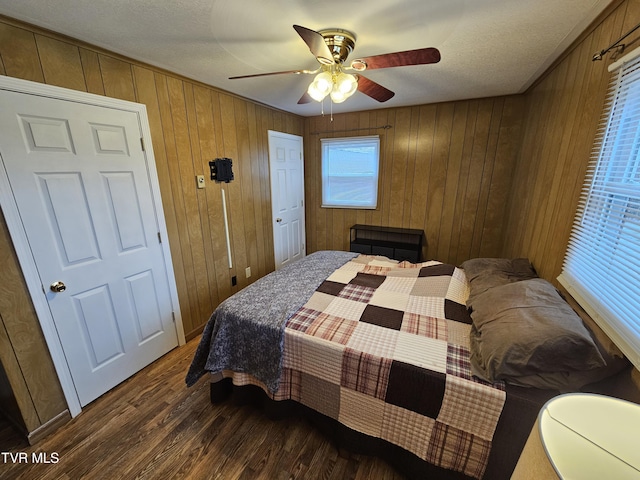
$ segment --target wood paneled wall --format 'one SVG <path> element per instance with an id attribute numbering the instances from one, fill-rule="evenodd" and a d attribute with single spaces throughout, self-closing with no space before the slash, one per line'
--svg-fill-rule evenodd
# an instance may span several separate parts
<path id="1" fill-rule="evenodd" d="M 640 1 L 630 0 L 613 3 L 600 21 L 593 25 L 554 68 L 538 82 L 526 95 L 527 100 L 523 141 L 509 201 L 509 213 L 506 225 L 503 255 L 511 257 L 528 256 L 541 276 L 554 282 L 560 272 L 597 127 L 602 111 L 610 75 L 606 68 L 613 58 L 611 53 L 602 61 L 592 62 L 592 54 L 608 46 L 640 22 Z M 640 37 L 637 33 L 625 40 L 630 50 L 638 46 Z"/>
<path id="2" fill-rule="evenodd" d="M 502 248 L 502 231 L 511 179 L 521 137 L 522 111 L 525 102 L 521 95 L 337 115 L 307 119 L 305 137 L 305 195 L 307 199 L 307 239 L 309 251 L 349 248 L 349 226 L 358 223 L 424 229 L 427 244 L 423 249 L 423 258 L 458 264 L 467 259 L 480 256 L 499 256 Z M 380 134 L 381 145 L 378 207 L 374 210 L 321 208 L 321 158 L 320 137 L 369 135 Z M 385 125 L 392 125 L 390 129 L 379 129 Z"/>
<path id="3" fill-rule="evenodd" d="M 0 16 L 0 73 L 9 76 L 142 103 L 147 107 L 183 322 L 187 339 L 199 334 L 215 306 L 235 291 L 274 269 L 267 135 L 269 129 L 299 135 L 304 134 L 304 119 L 251 102 L 162 70 L 139 63 L 75 40 Z M 3 348 L 0 357 L 9 377 L 15 379 L 14 391 L 23 411 L 29 431 L 51 419 L 66 406 L 19 268 L 7 270 L 5 260 L 18 264 L 9 236 L 0 234 L 0 256 L 3 261 L 0 278 L 6 284 L 15 285 L 23 302 L 9 297 L 9 290 L 3 289 L 0 313 L 7 335 L 0 338 L 12 346 L 11 353 Z M 218 157 L 232 157 L 235 180 L 227 185 L 207 181 L 205 190 L 196 189 L 195 175 L 202 174 L 208 178 L 208 162 Z M 234 268 L 228 268 L 221 193 L 222 188 L 226 190 Z M 6 232 L 5 218 L 0 218 L 0 230 Z M 236 274 L 238 281 L 237 287 L 231 287 L 231 278 Z M 251 266 L 252 278 L 246 279 L 244 271 Z"/>

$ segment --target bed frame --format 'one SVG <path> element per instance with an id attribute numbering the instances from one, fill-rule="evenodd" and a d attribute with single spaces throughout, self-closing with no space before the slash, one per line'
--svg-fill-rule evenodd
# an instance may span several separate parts
<path id="1" fill-rule="evenodd" d="M 437 467 L 422 460 L 410 452 L 379 438 L 375 438 L 355 431 L 328 417 L 292 400 L 278 401 L 270 399 L 261 388 L 254 385 L 234 386 L 230 377 L 210 383 L 211 402 L 217 404 L 228 400 L 240 405 L 252 405 L 258 407 L 270 418 L 274 420 L 295 416 L 306 418 L 341 451 L 375 456 L 386 461 L 402 474 L 411 479 L 435 478 L 445 480 L 469 479 L 470 477 L 458 472 Z M 508 480 L 513 472 L 539 411 L 546 401 L 560 393 L 556 391 L 525 388 L 507 385 L 507 400 L 505 404 L 493 438 L 492 448 L 484 478 L 492 480 Z"/>

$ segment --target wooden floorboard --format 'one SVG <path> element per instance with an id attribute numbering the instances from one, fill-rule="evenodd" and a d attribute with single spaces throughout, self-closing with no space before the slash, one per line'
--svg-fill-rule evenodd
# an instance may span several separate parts
<path id="1" fill-rule="evenodd" d="M 83 409 L 80 415 L 33 447 L 0 416 L 0 479 L 59 480 L 74 479 L 270 479 L 280 480 L 295 479 L 378 479 L 401 480 L 401 476 L 386 463 L 376 458 L 359 455 L 340 456 L 334 445 L 304 420 L 295 418 L 273 421 L 253 407 L 235 405 L 231 402 L 215 405 L 210 404 L 208 382 L 205 377 L 190 389 L 185 386 L 184 378 L 199 339 L 195 338 L 183 347 L 177 348 Z M 14 458 L 22 461 L 12 462 L 11 453 Z"/>

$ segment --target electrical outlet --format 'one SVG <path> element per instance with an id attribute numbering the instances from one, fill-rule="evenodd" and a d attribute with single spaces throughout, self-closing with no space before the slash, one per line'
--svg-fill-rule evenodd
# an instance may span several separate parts
<path id="1" fill-rule="evenodd" d="M 238 277 L 234 276 L 233 275 L 231 280 L 232 286 L 236 286 L 237 284 L 237 278 Z"/>
<path id="2" fill-rule="evenodd" d="M 205 188 L 205 179 L 204 175 L 197 175 L 196 178 L 197 187 L 198 189 L 202 189 Z"/>
<path id="3" fill-rule="evenodd" d="M 247 266 L 245 270 L 246 278 L 250 278 L 251 276 L 251 267 L 249 266 L 248 268 Z"/>

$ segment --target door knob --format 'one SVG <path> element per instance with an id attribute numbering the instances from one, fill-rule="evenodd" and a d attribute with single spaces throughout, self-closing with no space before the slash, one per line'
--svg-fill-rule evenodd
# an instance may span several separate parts
<path id="1" fill-rule="evenodd" d="M 56 281 L 50 285 L 50 290 L 56 293 L 60 293 L 66 290 L 66 285 L 61 281 Z"/>
<path id="2" fill-rule="evenodd" d="M 278 223 L 282 222 L 282 218 L 276 218 L 276 222 Z"/>

